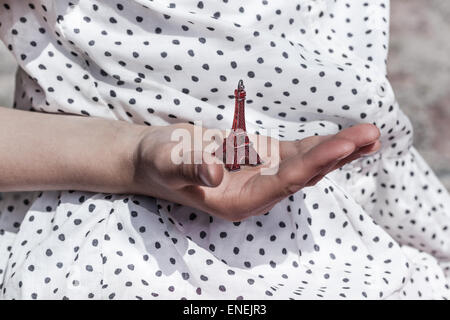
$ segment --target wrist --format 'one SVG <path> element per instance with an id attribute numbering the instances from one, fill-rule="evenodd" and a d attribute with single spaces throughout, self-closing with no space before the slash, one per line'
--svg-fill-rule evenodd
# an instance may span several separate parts
<path id="1" fill-rule="evenodd" d="M 155 129 L 152 127 L 133 124 L 121 121 L 115 121 L 117 127 L 115 131 L 116 133 L 113 139 L 114 151 L 118 156 L 116 157 L 117 161 L 115 165 L 117 174 L 117 179 L 113 193 L 138 193 L 137 182 L 137 177 L 140 155 L 140 145 L 144 137 Z"/>

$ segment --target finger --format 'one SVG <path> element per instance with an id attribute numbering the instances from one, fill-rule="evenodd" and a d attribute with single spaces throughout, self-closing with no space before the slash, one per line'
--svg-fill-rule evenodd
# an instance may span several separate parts
<path id="1" fill-rule="evenodd" d="M 312 148 L 320 143 L 333 137 L 335 135 L 325 135 L 323 136 L 311 136 L 298 141 L 284 141 L 280 142 L 280 159 L 284 160 L 292 156 L 298 155 L 298 154 L 307 152 Z"/>
<path id="2" fill-rule="evenodd" d="M 174 164 L 170 173 L 167 178 L 169 179 L 167 181 L 173 189 L 182 188 L 189 185 L 194 185 L 210 187 L 217 187 L 222 181 L 224 173 L 223 165 L 214 157 L 210 154 L 206 153 L 200 153 L 193 151 L 190 154 L 190 159 L 188 156 L 189 161 L 185 161 L 180 164 Z M 194 161 L 197 157 L 201 157 L 200 160 Z"/>
<path id="3" fill-rule="evenodd" d="M 316 184 L 321 180 L 329 173 L 361 157 L 366 155 L 371 154 L 379 150 L 381 144 L 379 140 L 369 145 L 363 147 L 357 150 L 351 154 L 347 157 L 339 161 L 337 161 L 327 168 L 323 170 L 320 174 L 310 180 L 305 186 L 312 186 Z"/>
<path id="4" fill-rule="evenodd" d="M 380 132 L 378 128 L 374 125 L 370 124 L 360 124 L 355 126 L 345 129 L 336 134 L 337 137 L 347 139 L 354 142 L 357 148 L 361 148 L 362 147 L 373 143 L 380 138 Z"/>
<path id="5" fill-rule="evenodd" d="M 343 159 L 336 164 L 329 172 L 330 172 L 337 169 L 362 157 L 362 156 L 366 156 L 370 154 L 372 154 L 376 152 L 380 149 L 381 145 L 381 143 L 378 139 L 377 141 L 369 145 L 363 147 L 358 150 L 352 154 L 348 157 Z"/>
<path id="6" fill-rule="evenodd" d="M 326 140 L 314 147 L 306 153 L 297 157 L 286 160 L 286 166 L 300 165 L 299 170 L 294 170 L 293 172 L 283 171 L 280 170 L 279 175 L 286 179 L 305 183 L 314 177 L 335 162 L 348 156 L 355 150 L 355 145 L 351 141 L 334 136 L 333 138 Z"/>
<path id="7" fill-rule="evenodd" d="M 309 181 L 306 182 L 305 186 L 312 186 L 316 184 L 318 182 L 326 175 L 333 170 L 340 161 L 343 161 L 338 159 L 332 162 L 319 172 L 318 172 L 316 176 L 312 177 Z M 352 156 L 350 155 L 345 158 Z"/>
<path id="8" fill-rule="evenodd" d="M 280 156 L 282 160 L 286 159 L 299 153 L 305 153 L 307 152 L 320 143 L 333 138 L 335 136 L 353 141 L 357 148 L 370 144 L 377 140 L 379 137 L 380 133 L 377 127 L 371 124 L 360 124 L 355 126 L 345 129 L 334 135 L 314 136 L 308 137 L 298 141 L 284 141 L 280 143 Z"/>
<path id="9" fill-rule="evenodd" d="M 339 161 L 330 166 L 321 172 L 319 174 L 323 177 L 314 178 L 308 182 L 308 185 L 313 185 L 330 172 L 339 168 L 346 164 L 355 160 L 366 154 L 377 151 L 380 145 L 378 140 L 380 133 L 376 126 L 369 124 L 362 124 L 342 130 L 334 136 L 336 137 L 343 138 L 354 142 L 356 146 L 356 150 L 346 158 Z M 303 147 L 311 148 L 311 144 L 320 141 L 316 136 L 314 140 L 304 139 Z M 332 139 L 333 136 L 322 136 L 322 141 L 328 139 Z"/>
<path id="10" fill-rule="evenodd" d="M 277 199 L 283 198 L 299 190 L 306 185 L 306 183 L 319 174 L 324 169 L 331 165 L 335 162 L 348 156 L 355 150 L 355 146 L 353 142 L 340 138 L 335 137 L 325 141 L 314 147 L 304 155 L 299 155 L 290 158 L 282 162 L 276 175 L 266 176 L 255 176 L 252 182 L 253 187 L 258 189 L 257 196 L 268 202 Z"/>

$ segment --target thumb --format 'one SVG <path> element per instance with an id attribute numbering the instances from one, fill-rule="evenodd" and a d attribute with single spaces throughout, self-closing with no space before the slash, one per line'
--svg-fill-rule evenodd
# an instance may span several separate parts
<path id="1" fill-rule="evenodd" d="M 201 161 L 194 161 L 194 159 L 198 158 L 199 154 L 193 151 L 190 158 L 193 161 L 186 162 L 176 165 L 172 181 L 175 187 L 179 188 L 190 185 L 194 185 L 210 187 L 217 187 L 222 181 L 224 173 L 223 170 L 223 165 L 215 157 L 208 153 L 201 153 Z"/>

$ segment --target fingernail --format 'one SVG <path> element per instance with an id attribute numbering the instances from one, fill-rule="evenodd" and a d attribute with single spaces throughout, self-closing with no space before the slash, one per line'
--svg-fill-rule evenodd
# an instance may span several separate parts
<path id="1" fill-rule="evenodd" d="M 203 184 L 209 187 L 212 187 L 213 185 L 210 171 L 208 165 L 204 165 L 200 164 L 198 168 L 198 175 L 200 179 Z"/>

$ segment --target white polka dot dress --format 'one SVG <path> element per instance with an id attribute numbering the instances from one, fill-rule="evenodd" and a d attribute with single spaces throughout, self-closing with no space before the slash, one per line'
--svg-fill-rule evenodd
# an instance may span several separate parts
<path id="1" fill-rule="evenodd" d="M 19 63 L 15 108 L 48 112 L 95 116 L 149 125 L 163 125 L 201 120 L 206 127 L 227 129 L 231 126 L 234 107 L 233 92 L 239 79 L 244 79 L 247 93 L 247 130 L 252 133 L 278 128 L 280 140 L 301 139 L 308 136 L 330 134 L 358 123 L 374 123 L 381 129 L 382 149 L 377 153 L 354 162 L 329 175 L 315 186 L 304 189 L 277 204 L 269 213 L 236 223 L 224 221 L 194 209 L 159 199 L 132 195 L 97 194 L 78 191 L 4 193 L 0 202 L 0 297 L 6 299 L 386 299 L 441 299 L 450 297 L 448 279 L 450 260 L 450 196 L 412 145 L 412 126 L 399 107 L 386 77 L 385 62 L 388 48 L 389 4 L 387 0 L 308 0 L 286 1 L 262 0 L 174 0 L 170 1 L 136 0 L 130 1 L 58 0 L 24 1 L 0 0 L 0 36 Z"/>

